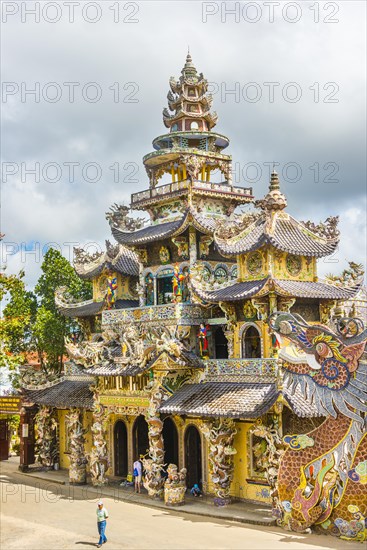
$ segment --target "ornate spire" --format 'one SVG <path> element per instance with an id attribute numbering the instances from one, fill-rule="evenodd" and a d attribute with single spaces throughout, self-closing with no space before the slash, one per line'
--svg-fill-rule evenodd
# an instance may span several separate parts
<path id="1" fill-rule="evenodd" d="M 195 78 L 197 74 L 197 70 L 194 65 L 192 61 L 192 58 L 189 52 L 188 53 L 186 58 L 186 62 L 181 72 L 184 78 L 188 79 L 189 78 Z"/>
<path id="2" fill-rule="evenodd" d="M 287 200 L 284 194 L 280 192 L 280 187 L 279 178 L 277 172 L 273 169 L 270 182 L 268 194 L 262 199 L 255 202 L 255 206 L 259 207 L 266 211 L 279 211 L 284 209 L 287 205 Z"/>
<path id="3" fill-rule="evenodd" d="M 195 66 L 194 66 L 190 52 L 187 52 L 186 61 L 178 81 L 172 76 L 170 82 L 170 90 L 167 97 L 169 109 L 163 109 L 163 119 L 165 126 L 171 129 L 171 132 L 201 131 L 210 131 L 215 125 L 217 121 L 217 114 L 210 111 L 212 103 L 212 96 L 207 93 L 208 83 L 201 72 L 199 75 Z"/>

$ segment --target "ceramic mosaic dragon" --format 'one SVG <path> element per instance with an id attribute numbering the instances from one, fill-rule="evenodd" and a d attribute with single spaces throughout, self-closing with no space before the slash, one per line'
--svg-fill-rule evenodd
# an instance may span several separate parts
<path id="1" fill-rule="evenodd" d="M 278 516 L 278 523 L 291 530 L 302 532 L 314 527 L 318 530 L 331 533 L 344 539 L 363 541 L 367 540 L 367 443 L 366 422 L 367 402 L 367 365 L 365 350 L 367 332 L 359 319 L 341 319 L 334 332 L 324 325 L 310 325 L 299 316 L 286 313 L 275 313 L 269 318 L 270 329 L 291 341 L 292 346 L 281 350 L 279 355 L 285 372 L 285 384 L 289 384 L 291 392 L 299 384 L 306 402 L 312 402 L 326 419 L 319 427 L 307 434 L 288 435 L 283 438 L 287 448 L 280 462 L 278 481 L 278 496 L 281 506 Z"/>
<path id="2" fill-rule="evenodd" d="M 163 428 L 163 423 L 159 416 L 158 409 L 164 397 L 164 392 L 161 383 L 161 378 L 157 378 L 152 384 L 150 403 L 146 415 L 146 419 L 148 426 L 149 450 L 149 458 L 144 457 L 142 460 L 145 473 L 144 486 L 147 490 L 150 497 L 154 498 L 162 496 L 164 488 L 164 481 L 162 474 L 164 467 L 164 444 L 162 432 Z"/>
<path id="3" fill-rule="evenodd" d="M 55 418 L 53 408 L 46 406 L 40 406 L 39 410 L 35 416 L 35 420 L 37 428 L 37 446 L 38 450 L 37 457 L 37 463 L 46 468 L 53 468 L 54 464 L 58 461 L 57 422 Z"/>
<path id="4" fill-rule="evenodd" d="M 102 486 L 108 483 L 106 472 L 110 466 L 109 461 L 106 438 L 108 414 L 107 409 L 100 402 L 100 395 L 97 387 L 91 387 L 94 391 L 93 422 L 91 429 L 93 436 L 93 447 L 88 457 L 92 484 L 95 486 Z"/>
<path id="5" fill-rule="evenodd" d="M 69 456 L 70 460 L 69 475 L 69 482 L 72 484 L 84 484 L 86 481 L 86 469 L 87 459 L 84 451 L 85 437 L 86 430 L 83 426 L 83 421 L 82 410 L 78 408 L 69 409 L 69 412 L 65 418 L 69 435 L 70 443 L 70 452 Z"/>

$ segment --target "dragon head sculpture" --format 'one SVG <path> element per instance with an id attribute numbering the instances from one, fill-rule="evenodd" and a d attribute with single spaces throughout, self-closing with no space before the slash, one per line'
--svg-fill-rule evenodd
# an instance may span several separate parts
<path id="1" fill-rule="evenodd" d="M 360 359 L 365 349 L 367 338 L 367 332 L 359 319 L 346 318 L 339 320 L 335 331 L 331 331 L 328 327 L 317 324 L 309 325 L 300 315 L 280 312 L 276 312 L 269 317 L 269 325 L 271 330 L 290 341 L 293 346 L 282 348 L 278 356 L 282 361 L 286 380 L 294 388 L 299 385 L 305 397 L 316 402 L 321 415 L 336 417 L 338 412 L 352 419 L 363 422 L 362 413 L 367 411 L 367 363 L 361 362 Z"/>

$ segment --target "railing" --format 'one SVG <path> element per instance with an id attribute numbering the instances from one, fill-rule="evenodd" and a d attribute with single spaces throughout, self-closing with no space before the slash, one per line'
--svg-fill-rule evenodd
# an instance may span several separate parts
<path id="1" fill-rule="evenodd" d="M 200 305 L 194 304 L 179 304 L 168 304 L 153 306 L 148 306 L 116 310 L 107 310 L 102 312 L 102 323 L 104 326 L 122 322 L 145 323 L 163 322 L 172 320 L 175 324 L 190 325 L 197 325 L 207 320 L 209 313 L 208 308 L 203 309 Z"/>
<path id="2" fill-rule="evenodd" d="M 141 192 L 135 193 L 131 195 L 131 200 L 132 204 L 149 199 L 173 193 L 182 190 L 189 188 L 189 180 L 185 179 L 177 182 L 174 182 L 145 190 Z"/>
<path id="3" fill-rule="evenodd" d="M 242 358 L 236 358 L 234 359 L 213 359 L 205 360 L 205 379 L 218 379 L 223 376 L 238 377 L 244 376 L 259 377 L 265 377 L 273 379 L 276 379 L 278 371 L 278 360 L 274 358 L 248 359 Z"/>
<path id="4" fill-rule="evenodd" d="M 189 179 L 179 181 L 152 188 L 136 193 L 132 194 L 131 199 L 132 204 L 168 194 L 170 194 L 189 188 Z M 192 183 L 193 189 L 201 190 L 207 190 L 215 192 L 221 191 L 219 192 L 226 194 L 232 194 L 252 197 L 252 188 L 246 188 L 228 185 L 228 182 L 215 183 L 197 180 Z"/>

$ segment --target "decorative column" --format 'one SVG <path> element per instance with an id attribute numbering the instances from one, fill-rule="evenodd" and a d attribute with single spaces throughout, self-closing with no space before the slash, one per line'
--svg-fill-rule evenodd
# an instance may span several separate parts
<path id="1" fill-rule="evenodd" d="M 83 427 L 83 414 L 81 409 L 77 408 L 72 408 L 66 416 L 67 428 L 69 432 L 70 448 L 69 482 L 72 484 L 79 485 L 86 483 L 86 469 L 87 459 L 85 455 L 84 447 L 85 439 L 84 435 L 86 431 Z"/>
<path id="2" fill-rule="evenodd" d="M 36 462 L 46 468 L 52 469 L 58 460 L 59 454 L 57 432 L 58 423 L 55 417 L 55 411 L 52 407 L 41 405 L 35 417 L 35 421 L 37 428 L 37 433 L 36 446 L 37 450 L 36 455 Z"/>
<path id="3" fill-rule="evenodd" d="M 155 379 L 151 393 L 150 404 L 145 416 L 148 426 L 149 448 L 149 458 L 143 458 L 142 460 L 145 473 L 145 477 L 144 486 L 147 490 L 150 497 L 155 498 L 161 498 L 163 495 L 163 486 L 164 480 L 162 476 L 164 461 L 164 443 L 162 433 L 163 427 L 163 423 L 157 411 L 163 399 L 163 391 L 161 386 L 162 378 L 160 377 Z"/>
<path id="4" fill-rule="evenodd" d="M 273 418 L 272 424 L 268 426 L 264 424 L 259 420 L 255 426 L 251 430 L 252 434 L 265 440 L 266 444 L 266 449 L 261 454 L 261 467 L 265 469 L 265 476 L 270 488 L 270 493 L 272 500 L 273 516 L 277 518 L 282 518 L 284 513 L 282 505 L 279 500 L 278 495 L 278 480 L 280 460 L 283 454 L 285 449 L 281 433 L 281 425 L 278 424 L 278 418 L 281 418 L 281 413 L 282 407 L 281 403 L 276 403 L 275 410 L 277 414 Z"/>
<path id="5" fill-rule="evenodd" d="M 196 229 L 190 225 L 189 230 L 189 254 L 190 266 L 192 266 L 196 263 L 197 259 L 197 252 L 196 233 Z"/>
<path id="6" fill-rule="evenodd" d="M 89 459 L 90 471 L 92 484 L 95 486 L 102 486 L 107 484 L 108 480 L 105 475 L 105 474 L 109 467 L 109 461 L 107 445 L 107 434 L 108 412 L 106 408 L 100 403 L 100 397 L 97 388 L 94 388 L 93 422 L 91 429 L 93 436 L 93 447 L 88 457 Z"/>
<path id="7" fill-rule="evenodd" d="M 234 358 L 234 331 L 235 325 L 231 324 L 233 323 L 228 323 L 226 326 L 226 331 L 225 329 L 224 334 L 227 340 L 228 353 L 228 357 L 229 359 Z"/>
<path id="8" fill-rule="evenodd" d="M 157 305 L 158 303 L 157 286 L 157 278 L 155 273 L 153 277 L 154 301 L 154 305 Z"/>
<path id="9" fill-rule="evenodd" d="M 209 443 L 209 459 L 211 479 L 213 483 L 215 492 L 214 504 L 217 506 L 223 506 L 227 505 L 231 502 L 230 495 L 230 486 L 233 476 L 234 464 L 233 459 L 233 455 L 237 453 L 236 449 L 233 446 L 234 437 L 237 432 L 234 421 L 228 418 L 220 418 L 213 421 L 204 423 L 203 428 L 203 432 Z"/>
<path id="10" fill-rule="evenodd" d="M 234 338 L 237 318 L 236 309 L 233 304 L 229 304 L 224 302 L 220 302 L 219 305 L 221 309 L 225 314 L 227 320 L 227 324 L 225 328 L 224 334 L 227 340 L 228 354 L 228 358 L 234 358 Z"/>

